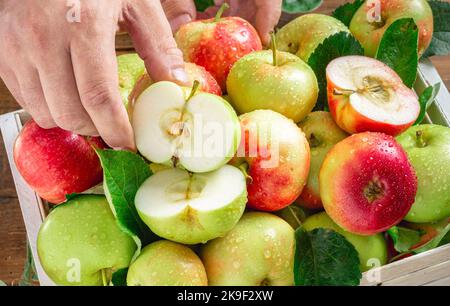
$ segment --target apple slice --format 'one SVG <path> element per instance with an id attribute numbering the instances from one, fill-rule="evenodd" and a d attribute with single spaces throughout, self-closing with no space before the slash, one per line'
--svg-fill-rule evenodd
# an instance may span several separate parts
<path id="1" fill-rule="evenodd" d="M 326 71 L 328 84 L 328 100 L 331 113 L 337 124 L 344 130 L 352 134 L 369 131 L 376 132 L 381 132 L 395 136 L 409 128 L 417 119 L 420 112 L 420 106 L 417 95 L 411 89 L 404 85 L 400 77 L 390 67 L 379 61 L 371 58 L 360 56 L 347 56 L 333 60 L 328 66 Z"/>
<path id="2" fill-rule="evenodd" d="M 138 97 L 133 113 L 132 125 L 134 129 L 137 147 L 141 154 L 153 163 L 163 164 L 172 163 L 176 166 L 180 166 L 192 172 L 201 173 L 215 170 L 226 164 L 235 155 L 240 140 L 241 132 L 239 120 L 235 112 L 228 102 L 220 97 L 209 93 L 197 92 L 194 85 L 194 90 L 188 90 L 170 82 L 161 82 L 153 84 Z"/>
<path id="3" fill-rule="evenodd" d="M 230 165 L 226 165 L 214 172 L 193 174 L 181 169 L 175 168 L 158 172 L 146 180 L 139 189 L 135 198 L 136 209 L 142 219 L 154 233 L 163 238 L 185 244 L 205 243 L 210 240 L 224 235 L 236 225 L 244 211 L 247 201 L 246 178 L 240 170 Z"/>

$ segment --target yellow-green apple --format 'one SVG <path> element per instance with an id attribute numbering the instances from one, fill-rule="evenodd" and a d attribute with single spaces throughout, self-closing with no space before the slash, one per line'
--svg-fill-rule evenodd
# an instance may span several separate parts
<path id="1" fill-rule="evenodd" d="M 136 145 L 140 153 L 151 162 L 161 164 L 171 164 L 182 167 L 192 172 L 207 172 L 215 170 L 226 164 L 235 154 L 240 141 L 241 131 L 238 117 L 230 104 L 219 96 L 194 90 L 185 90 L 174 83 L 168 82 L 158 82 L 146 89 L 137 99 L 133 108 L 132 123 L 135 134 Z"/>
<path id="2" fill-rule="evenodd" d="M 364 48 L 367 56 L 375 57 L 377 51 L 381 40 L 385 32 L 394 21 L 403 18 L 413 18 L 419 29 L 419 55 L 423 54 L 430 44 L 432 39 L 434 27 L 433 14 L 430 6 L 426 0 L 379 0 L 377 1 L 366 1 L 354 15 L 350 24 L 350 30 L 355 37 L 360 41 Z"/>
<path id="3" fill-rule="evenodd" d="M 277 51 L 274 43 L 273 51 L 263 51 L 255 52 L 245 56 L 235 63 L 229 74 L 227 81 L 227 90 L 230 97 L 237 112 L 242 114 L 261 109 L 270 109 L 279 113 L 297 122 L 301 121 L 314 107 L 317 101 L 319 89 L 317 79 L 312 69 L 304 62 L 296 56 L 286 52 Z"/>
<path id="4" fill-rule="evenodd" d="M 417 179 L 413 168 L 409 161 L 406 153 L 392 136 L 380 133 L 366 132 L 349 137 L 335 145 L 327 155 L 322 165 L 319 176 L 320 194 L 325 209 L 329 216 L 342 228 L 352 233 L 362 235 L 371 235 L 384 231 L 397 224 L 404 218 L 412 206 L 417 190 Z"/>
<path id="5" fill-rule="evenodd" d="M 319 14 L 306 14 L 295 19 L 283 27 L 277 32 L 276 37 L 279 50 L 289 52 L 296 55 L 307 62 L 310 56 L 321 43 L 327 38 L 340 32 L 349 32 L 349 29 L 340 21 L 330 16 Z"/>
<path id="6" fill-rule="evenodd" d="M 276 112 L 269 110 L 258 110 L 241 116 L 242 136 L 241 144 L 237 153 L 237 157 L 231 162 L 235 165 L 245 168 L 249 177 L 247 186 L 248 194 L 248 206 L 257 210 L 270 211 L 276 211 L 288 206 L 294 202 L 301 193 L 306 183 L 310 165 L 310 151 L 308 143 L 304 134 L 293 121 Z"/>
<path id="7" fill-rule="evenodd" d="M 247 194 L 245 176 L 240 170 L 228 164 L 217 170 L 209 173 L 193 174 L 183 170 L 175 168 L 158 172 L 146 180 L 139 189 L 135 198 L 136 209 L 142 219 L 154 233 L 163 238 L 185 244 L 205 243 L 210 240 L 224 235 L 234 227 L 243 214 L 247 200 Z"/>
<path id="8" fill-rule="evenodd" d="M 212 19 L 195 21 L 181 26 L 175 36 L 176 41 L 178 46 L 182 51 L 186 62 L 191 62 L 203 67 L 217 80 L 223 91 L 226 89 L 226 80 L 229 72 L 234 63 L 246 54 L 262 49 L 262 44 L 257 32 L 249 22 L 238 17 L 229 17 L 221 18 L 221 11 L 219 11 L 217 17 Z"/>
<path id="9" fill-rule="evenodd" d="M 110 283 L 112 272 L 128 267 L 136 250 L 136 245 L 133 239 L 120 229 L 105 197 L 100 195 L 84 195 L 75 198 L 52 210 L 41 226 L 38 236 L 37 245 L 40 262 L 48 276 L 58 285 L 78 285 L 82 286 L 97 285 L 106 285 Z"/>
<path id="10" fill-rule="evenodd" d="M 119 83 L 119 88 L 122 98 L 124 105 L 128 108 L 129 97 L 135 85 L 139 79 L 146 71 L 145 64 L 143 60 L 135 53 L 130 53 L 117 56 L 118 69 Z"/>
<path id="11" fill-rule="evenodd" d="M 320 213 L 316 214 L 309 217 L 305 220 L 302 226 L 305 230 L 310 231 L 319 228 L 331 229 L 344 236 L 355 248 L 359 254 L 360 262 L 360 268 L 362 272 L 367 271 L 374 267 L 378 267 L 387 264 L 387 244 L 382 234 L 378 233 L 370 236 L 364 236 L 353 234 L 344 230 L 337 225 L 324 211 Z"/>
<path id="12" fill-rule="evenodd" d="M 418 125 L 411 128 L 397 138 L 398 141 L 406 151 L 418 177 L 418 192 L 414 203 L 405 220 L 416 223 L 422 223 L 435 222 L 450 216 L 450 128 L 437 125 Z"/>
<path id="13" fill-rule="evenodd" d="M 334 145 L 346 138 L 349 135 L 339 128 L 333 120 L 332 116 L 327 112 L 322 112 L 320 111 L 309 114 L 299 125 L 299 126 L 305 134 L 311 149 L 311 164 L 307 184 L 297 202 L 301 206 L 311 209 L 322 209 L 323 207 L 320 196 L 319 185 L 319 172 L 326 155 Z"/>
<path id="14" fill-rule="evenodd" d="M 103 174 L 100 161 L 93 147 L 105 148 L 106 144 L 99 137 L 85 137 L 77 135 L 59 128 L 45 129 L 38 126 L 34 120 L 30 120 L 24 126 L 16 140 L 14 147 L 14 160 L 19 172 L 30 187 L 38 193 L 40 197 L 54 204 L 62 203 L 66 200 L 65 195 L 82 192 L 102 182 Z"/>
<path id="15" fill-rule="evenodd" d="M 162 240 L 153 243 L 145 247 L 141 252 L 138 258 L 133 262 L 129 268 L 127 276 L 127 286 L 207 286 L 208 284 L 205 268 L 199 257 L 188 247 L 169 241 Z"/>
<path id="16" fill-rule="evenodd" d="M 203 246 L 201 252 L 201 257 L 206 269 L 209 285 L 216 286 L 293 286 L 294 280 L 293 265 L 294 261 L 295 243 L 294 231 L 290 225 L 280 218 L 271 214 L 258 212 L 250 212 L 245 214 L 236 226 L 225 237 L 216 239 Z"/>
<path id="17" fill-rule="evenodd" d="M 414 124 L 420 114 L 420 105 L 416 93 L 406 86 L 396 72 L 380 61 L 362 56 L 345 56 L 333 60 L 328 66 L 326 71 L 328 86 L 328 101 L 331 114 L 338 125 L 344 130 L 351 134 L 369 131 L 374 132 L 380 132 L 395 136 L 401 133 Z"/>

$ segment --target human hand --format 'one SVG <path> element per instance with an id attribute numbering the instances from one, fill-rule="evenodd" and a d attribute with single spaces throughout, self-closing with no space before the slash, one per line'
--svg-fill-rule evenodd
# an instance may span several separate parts
<path id="1" fill-rule="evenodd" d="M 1 0 L 0 5 L 0 36 L 2 40 L 0 51 L 0 76 L 21 106 L 28 111 L 38 124 L 44 128 L 58 127 L 83 135 L 99 135 L 113 148 L 135 149 L 133 132 L 119 93 L 116 57 L 115 52 L 115 34 L 119 26 L 130 33 L 137 51 L 145 61 L 147 69 L 153 80 L 168 80 L 183 83 L 187 82 L 182 55 L 173 38 L 170 26 L 159 0 L 75 0 L 73 8 L 66 6 L 66 1 L 54 0 Z"/>

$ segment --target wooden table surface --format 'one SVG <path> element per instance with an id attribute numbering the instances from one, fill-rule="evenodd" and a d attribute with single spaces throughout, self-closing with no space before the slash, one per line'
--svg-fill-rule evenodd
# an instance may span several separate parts
<path id="1" fill-rule="evenodd" d="M 26 235 L 21 213 L 14 185 L 3 145 L 3 140 L 0 144 L 0 223 L 0 279 L 9 284 L 16 284 L 20 278 L 22 273 L 26 254 Z M 19 107 L 1 80 L 0 81 L 0 114 L 10 112 L 19 109 Z M 450 56 L 444 57 L 436 57 L 432 59 L 447 87 L 450 88 Z M 323 13 L 329 13 L 338 5 L 346 1 L 338 0 L 325 0 L 325 4 L 318 10 Z"/>

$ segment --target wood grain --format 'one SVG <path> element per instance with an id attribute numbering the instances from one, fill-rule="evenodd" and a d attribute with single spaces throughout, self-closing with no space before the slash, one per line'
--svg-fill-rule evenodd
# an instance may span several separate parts
<path id="1" fill-rule="evenodd" d="M 21 213 L 18 202 L 8 163 L 3 145 L 0 145 L 0 239 L 0 279 L 10 284 L 16 282 L 21 276 L 26 254 L 26 235 Z M 15 101 L 2 81 L 0 79 L 0 114 L 10 112 L 20 108 Z M 432 58 L 433 62 L 439 72 L 447 87 L 450 88 L 450 56 Z M 339 0 L 326 0 L 318 12 L 328 14 L 336 7 L 346 1 Z M 122 36 L 118 39 L 117 46 L 120 49 L 127 48 L 127 38 Z"/>

